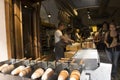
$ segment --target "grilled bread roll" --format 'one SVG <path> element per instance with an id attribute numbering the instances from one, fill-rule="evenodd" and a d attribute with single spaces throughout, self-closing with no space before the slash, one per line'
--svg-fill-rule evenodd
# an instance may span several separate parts
<path id="1" fill-rule="evenodd" d="M 80 72 L 77 70 L 73 70 L 70 76 L 70 80 L 80 80 Z"/>
<path id="2" fill-rule="evenodd" d="M 45 71 L 41 68 L 39 68 L 32 74 L 31 78 L 34 79 L 36 79 L 42 76 L 44 72 Z"/>
<path id="3" fill-rule="evenodd" d="M 66 80 L 69 75 L 68 71 L 66 70 L 62 70 L 59 75 L 58 78 L 58 80 Z"/>
<path id="4" fill-rule="evenodd" d="M 9 65 L 5 67 L 0 71 L 3 73 L 7 73 L 11 72 L 14 68 L 14 65 L 12 64 L 10 65 Z"/>
<path id="5" fill-rule="evenodd" d="M 3 68 L 7 66 L 8 66 L 8 64 L 4 64 L 0 66 L 0 70 L 1 72 Z"/>
<path id="6" fill-rule="evenodd" d="M 54 72 L 52 68 L 48 68 L 43 75 L 41 79 L 42 80 L 48 80 L 48 78 L 52 76 Z"/>
<path id="7" fill-rule="evenodd" d="M 18 75 L 21 71 L 25 69 L 25 66 L 20 66 L 18 67 L 11 72 L 12 75 Z"/>
<path id="8" fill-rule="evenodd" d="M 19 73 L 19 76 L 23 77 L 24 76 L 25 76 L 31 72 L 31 69 L 29 65 L 28 67 L 27 67 Z"/>

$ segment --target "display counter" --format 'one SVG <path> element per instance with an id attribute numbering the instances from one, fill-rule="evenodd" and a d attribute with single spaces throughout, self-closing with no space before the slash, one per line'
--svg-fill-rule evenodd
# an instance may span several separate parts
<path id="1" fill-rule="evenodd" d="M 71 58 L 75 55 L 77 51 L 81 49 L 81 44 L 79 43 L 72 43 L 71 45 L 67 45 L 66 48 L 66 52 L 64 52 L 65 58 Z"/>
<path id="2" fill-rule="evenodd" d="M 71 58 L 75 55 L 77 51 L 66 51 L 65 53 L 64 51 L 65 58 Z"/>
<path id="3" fill-rule="evenodd" d="M 96 48 L 94 43 L 90 41 L 85 42 L 85 41 L 81 43 L 72 43 L 71 45 L 67 45 L 66 48 L 66 52 L 64 52 L 65 58 L 69 58 L 73 57 L 76 53 L 76 52 L 81 50 L 84 49 L 95 49 Z"/>

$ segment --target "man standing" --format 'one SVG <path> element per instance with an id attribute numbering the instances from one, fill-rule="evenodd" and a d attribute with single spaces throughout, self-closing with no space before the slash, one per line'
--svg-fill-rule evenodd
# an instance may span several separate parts
<path id="1" fill-rule="evenodd" d="M 55 38 L 55 57 L 57 61 L 62 58 L 64 58 L 64 49 L 66 45 L 66 40 L 62 33 L 62 29 L 63 31 L 65 28 L 64 23 L 60 22 L 58 25 L 57 31 L 56 29 L 54 36 Z"/>

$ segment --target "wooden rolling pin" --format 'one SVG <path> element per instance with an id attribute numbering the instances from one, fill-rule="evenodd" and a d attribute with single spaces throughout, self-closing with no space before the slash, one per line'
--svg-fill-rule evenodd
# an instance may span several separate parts
<path id="1" fill-rule="evenodd" d="M 48 68 L 43 75 L 41 79 L 42 80 L 48 80 L 48 78 L 50 78 L 54 73 L 53 69 L 52 68 Z"/>
<path id="2" fill-rule="evenodd" d="M 84 64 L 84 61 L 81 59 L 79 64 L 81 65 Z"/>
<path id="3" fill-rule="evenodd" d="M 8 66 L 8 64 L 4 64 L 0 66 L 0 70 L 1 72 L 3 68 Z"/>
<path id="4" fill-rule="evenodd" d="M 20 66 L 18 67 L 11 72 L 12 75 L 18 75 L 21 71 L 25 69 L 25 66 Z"/>
<path id="5" fill-rule="evenodd" d="M 58 78 L 58 80 L 66 80 L 69 75 L 68 71 L 66 70 L 62 70 L 59 75 Z"/>
<path id="6" fill-rule="evenodd" d="M 71 58 L 61 58 L 61 60 L 66 60 L 64 61 L 68 60 L 67 61 Z"/>
<path id="7" fill-rule="evenodd" d="M 23 58 L 18 61 L 23 61 L 27 59 L 26 57 Z"/>
<path id="8" fill-rule="evenodd" d="M 40 78 L 44 73 L 44 70 L 42 68 L 38 68 L 32 75 L 31 78 L 34 79 Z"/>
<path id="9" fill-rule="evenodd" d="M 31 67 L 29 66 L 27 67 L 19 73 L 19 76 L 23 77 L 24 76 L 25 76 L 31 72 Z"/>
<path id="10" fill-rule="evenodd" d="M 71 72 L 70 79 L 71 80 L 80 80 L 80 72 L 78 70 L 74 70 Z"/>
<path id="11" fill-rule="evenodd" d="M 35 58 L 35 62 L 39 61 L 41 58 L 40 57 L 36 59 Z"/>
<path id="12" fill-rule="evenodd" d="M 72 59 L 71 63 L 74 63 L 75 61 L 75 59 Z"/>
<path id="13" fill-rule="evenodd" d="M 28 58 L 27 60 L 32 60 L 32 58 Z"/>

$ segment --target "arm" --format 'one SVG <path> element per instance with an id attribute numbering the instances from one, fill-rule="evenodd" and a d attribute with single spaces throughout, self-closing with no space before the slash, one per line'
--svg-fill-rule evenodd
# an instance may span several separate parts
<path id="1" fill-rule="evenodd" d="M 70 38 L 69 37 L 67 34 L 64 34 L 64 35 L 66 42 L 73 42 L 75 41 Z"/>
<path id="2" fill-rule="evenodd" d="M 120 32 L 119 34 L 119 38 L 118 45 L 120 45 Z"/>
<path id="3" fill-rule="evenodd" d="M 62 35 L 63 36 L 60 36 L 61 39 L 66 42 L 67 41 L 66 37 Z"/>
<path id="4" fill-rule="evenodd" d="M 81 36 L 77 33 L 76 34 L 77 38 L 79 38 L 80 40 Z"/>
<path id="5" fill-rule="evenodd" d="M 99 39 L 100 33 L 98 32 L 96 32 L 94 38 L 95 42 L 99 42 L 100 40 Z"/>
<path id="6" fill-rule="evenodd" d="M 106 44 L 107 48 L 109 48 L 110 47 L 107 41 L 108 31 L 105 35 L 104 43 Z"/>

